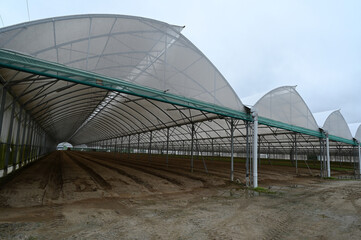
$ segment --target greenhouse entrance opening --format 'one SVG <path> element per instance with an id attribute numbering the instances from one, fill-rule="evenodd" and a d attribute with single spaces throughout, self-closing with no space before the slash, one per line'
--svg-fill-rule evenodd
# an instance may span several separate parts
<path id="1" fill-rule="evenodd" d="M 67 142 L 63 142 L 58 144 L 56 149 L 59 150 L 71 150 L 73 147 L 73 145 Z"/>

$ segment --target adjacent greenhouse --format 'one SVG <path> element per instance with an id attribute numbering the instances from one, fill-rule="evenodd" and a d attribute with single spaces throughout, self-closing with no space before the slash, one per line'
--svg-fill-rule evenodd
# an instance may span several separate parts
<path id="1" fill-rule="evenodd" d="M 183 27 L 144 18 L 118 15 L 83 15 L 54 18 L 30 22 L 0 29 L 0 65 L 1 95 L 0 124 L 1 154 L 0 169 L 7 173 L 56 149 L 58 143 L 68 142 L 76 148 L 122 152 L 189 156 L 191 171 L 193 167 L 193 155 L 230 157 L 230 177 L 233 181 L 233 157 L 246 158 L 247 179 L 257 187 L 257 166 L 259 158 L 292 160 L 297 168 L 298 161 L 306 162 L 311 159 L 319 161 L 322 174 L 330 176 L 330 161 L 336 161 L 341 158 L 359 166 L 360 153 L 355 150 L 360 147 L 361 132 L 360 127 L 353 137 L 340 111 L 332 112 L 323 123 L 319 124 L 294 86 L 286 86 L 274 89 L 246 107 L 224 77 L 199 49 L 181 34 Z M 358 166 L 357 174 L 361 173 Z"/>

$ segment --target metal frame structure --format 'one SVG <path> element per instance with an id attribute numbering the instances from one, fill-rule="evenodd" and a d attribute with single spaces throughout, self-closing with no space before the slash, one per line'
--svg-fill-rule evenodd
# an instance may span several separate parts
<path id="1" fill-rule="evenodd" d="M 0 29 L 0 80 L 1 84 L 0 129 L 1 142 L 4 153 L 3 169 L 5 175 L 11 162 L 15 168 L 56 148 L 56 143 L 66 141 L 76 145 L 86 145 L 90 148 L 101 149 L 130 153 L 148 153 L 150 162 L 153 153 L 166 153 L 166 165 L 170 154 L 190 155 L 190 171 L 194 171 L 194 156 L 200 156 L 207 172 L 204 156 L 226 156 L 230 158 L 230 180 L 234 181 L 234 156 L 246 157 L 246 180 L 258 187 L 258 160 L 263 155 L 294 159 L 297 173 L 298 159 L 307 160 L 311 148 L 323 167 L 323 138 L 327 143 L 327 176 L 330 176 L 330 160 L 338 146 L 360 146 L 359 140 L 346 138 L 295 122 L 283 120 L 266 113 L 261 103 L 271 96 L 279 94 L 277 89 L 272 91 L 251 108 L 245 107 L 224 78 L 208 59 L 188 40 L 180 32 L 182 28 L 153 20 L 135 17 L 115 15 L 85 15 L 42 20 Z M 291 92 L 297 97 L 294 89 L 285 87 L 279 90 Z M 284 112 L 289 115 L 293 111 L 292 104 Z M 347 155 L 349 150 L 340 150 L 338 154 Z M 33 39 L 25 46 L 30 34 Z M 302 106 L 307 107 L 300 96 Z M 286 102 L 290 99 L 279 99 Z"/>

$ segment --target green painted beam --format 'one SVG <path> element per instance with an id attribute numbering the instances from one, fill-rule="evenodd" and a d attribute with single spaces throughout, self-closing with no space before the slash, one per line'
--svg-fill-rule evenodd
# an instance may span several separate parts
<path id="1" fill-rule="evenodd" d="M 76 83 L 95 87 L 126 94 L 142 97 L 193 109 L 216 114 L 221 116 L 234 118 L 249 121 L 253 121 L 252 116 L 247 113 L 216 105 L 194 99 L 184 97 L 143 86 L 138 85 L 131 82 L 86 71 L 65 66 L 60 64 L 39 59 L 34 57 L 3 49 L 0 49 L 0 66 L 6 68 L 62 80 Z M 316 131 L 280 122 L 259 116 L 259 123 L 265 125 L 321 138 L 325 137 L 320 131 Z M 358 145 L 354 141 L 334 136 L 330 136 L 330 140 L 354 145 Z"/>
<path id="2" fill-rule="evenodd" d="M 100 88 L 150 99 L 185 107 L 207 112 L 217 114 L 222 116 L 245 120 L 251 120 L 251 117 L 247 113 L 193 99 L 180 96 L 155 89 L 135 84 L 131 82 L 94 73 L 69 67 L 59 64 L 42 60 L 26 55 L 2 49 L 0 49 L 0 66 L 21 71 L 44 76 Z"/>

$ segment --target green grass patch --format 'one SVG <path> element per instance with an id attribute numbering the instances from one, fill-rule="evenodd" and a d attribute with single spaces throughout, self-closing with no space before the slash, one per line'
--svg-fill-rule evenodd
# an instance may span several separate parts
<path id="1" fill-rule="evenodd" d="M 329 180 L 339 180 L 337 178 L 333 177 L 325 177 L 322 179 Z"/>
<path id="2" fill-rule="evenodd" d="M 276 192 L 272 191 L 271 191 L 268 189 L 261 187 L 257 187 L 252 189 L 253 190 L 260 193 L 272 194 L 276 194 Z"/>

